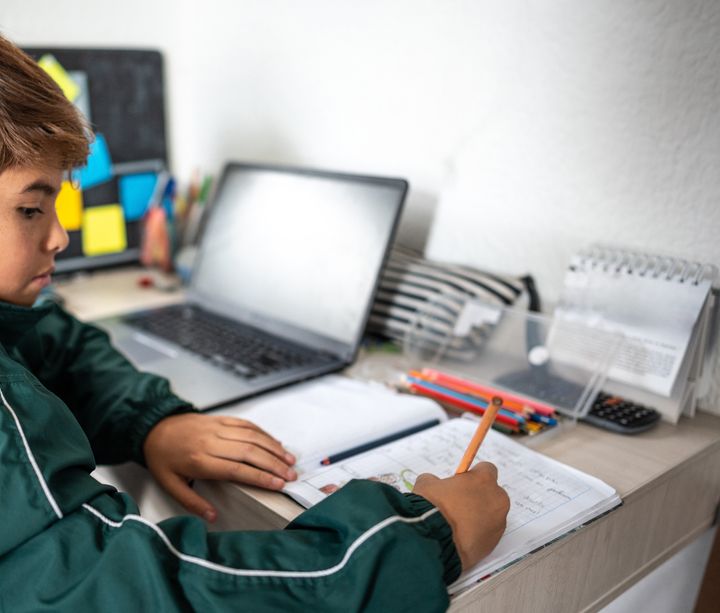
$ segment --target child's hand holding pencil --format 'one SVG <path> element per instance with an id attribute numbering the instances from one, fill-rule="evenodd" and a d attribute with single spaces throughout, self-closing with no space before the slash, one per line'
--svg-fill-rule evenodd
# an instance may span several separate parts
<path id="1" fill-rule="evenodd" d="M 471 568 L 492 551 L 504 533 L 510 502 L 506 491 L 497 484 L 497 469 L 492 463 L 480 462 L 469 471 L 444 479 L 428 474 L 423 474 L 418 477 L 413 492 L 425 498 L 438 508 L 452 528 L 454 542 L 464 570 Z"/>
<path id="2" fill-rule="evenodd" d="M 502 399 L 497 396 L 493 397 L 484 414 L 464 454 L 456 471 L 456 475 L 467 471 L 478 452 L 480 446 L 496 417 L 499 410 L 502 406 Z"/>
<path id="3" fill-rule="evenodd" d="M 438 507 L 452 527 L 454 541 L 464 569 L 468 569 L 492 551 L 504 532 L 509 505 L 509 498 L 505 490 L 497 484 L 497 469 L 492 463 L 482 462 L 468 470 L 496 416 L 503 403 L 501 398 L 495 396 L 491 401 L 453 477 L 448 479 L 441 479 L 426 473 L 418 477 L 413 492 L 426 498 Z"/>

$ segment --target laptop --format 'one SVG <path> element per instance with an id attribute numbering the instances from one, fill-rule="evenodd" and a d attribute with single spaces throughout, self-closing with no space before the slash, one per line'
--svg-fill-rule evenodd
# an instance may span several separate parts
<path id="1" fill-rule="evenodd" d="M 206 216 L 186 300 L 180 304 L 121 315 L 95 322 L 108 331 L 115 345 L 140 369 L 169 378 L 174 392 L 201 409 L 210 409 L 256 394 L 344 368 L 355 359 L 378 284 L 380 273 L 393 238 L 409 184 L 402 179 L 233 162 L 226 164 Z"/>

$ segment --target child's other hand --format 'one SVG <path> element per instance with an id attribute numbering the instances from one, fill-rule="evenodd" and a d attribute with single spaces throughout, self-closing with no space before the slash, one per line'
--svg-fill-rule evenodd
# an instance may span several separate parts
<path id="1" fill-rule="evenodd" d="M 150 471 L 163 488 L 191 512 L 213 522 L 216 518 L 216 511 L 210 503 L 199 495 L 190 487 L 189 481 L 195 479 L 228 480 L 274 490 L 281 490 L 286 481 L 296 480 L 297 475 L 291 467 L 295 462 L 295 457 L 284 449 L 281 443 L 252 423 L 244 420 L 230 417 L 190 413 L 166 417 L 154 426 L 146 438 L 143 448 L 146 463 Z"/>

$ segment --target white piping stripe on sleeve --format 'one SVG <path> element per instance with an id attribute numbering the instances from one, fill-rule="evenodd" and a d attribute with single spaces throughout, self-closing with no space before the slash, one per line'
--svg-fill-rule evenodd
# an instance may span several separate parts
<path id="1" fill-rule="evenodd" d="M 390 525 L 398 522 L 410 524 L 421 522 L 437 512 L 438 508 L 433 508 L 417 517 L 391 516 L 379 522 L 360 535 L 348 548 L 341 561 L 335 565 L 328 568 L 314 571 L 292 571 L 270 570 L 238 569 L 211 562 L 202 558 L 185 554 L 176 549 L 162 530 L 156 525 L 138 515 L 133 514 L 124 516 L 121 521 L 113 521 L 88 504 L 82 504 L 84 508 L 109 526 L 117 528 L 127 521 L 134 521 L 144 524 L 156 532 L 168 549 L 177 557 L 183 561 L 226 574 L 238 576 L 257 577 L 302 578 L 316 578 L 328 576 L 338 572 L 346 566 L 354 552 L 371 537 Z"/>
<path id="2" fill-rule="evenodd" d="M 0 390 L 0 397 L 4 405 L 8 410 L 12 416 L 19 432 L 32 467 L 44 493 L 48 501 L 58 518 L 63 518 L 63 514 L 52 494 L 42 474 L 31 450 L 23 429 L 19 420 L 15 412 L 7 401 L 1 389 Z"/>

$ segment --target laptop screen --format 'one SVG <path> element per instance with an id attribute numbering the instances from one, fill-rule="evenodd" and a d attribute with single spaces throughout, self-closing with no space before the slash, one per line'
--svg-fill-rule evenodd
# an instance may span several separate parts
<path id="1" fill-rule="evenodd" d="M 359 176 L 230 163 L 225 169 L 203 233 L 198 260 L 192 281 L 193 289 L 202 296 L 215 297 L 245 313 L 267 317 L 349 345 L 355 345 L 361 336 L 382 264 L 399 216 L 407 187 L 403 180 Z"/>

